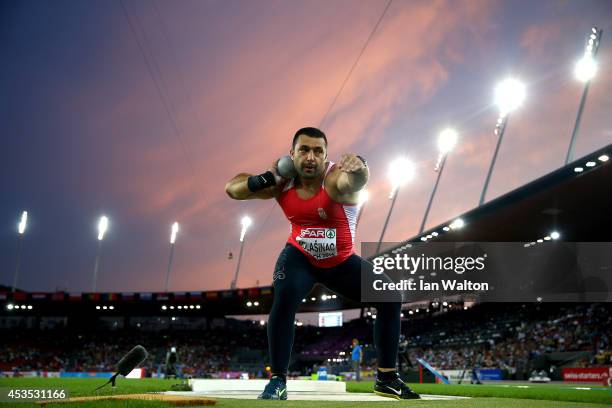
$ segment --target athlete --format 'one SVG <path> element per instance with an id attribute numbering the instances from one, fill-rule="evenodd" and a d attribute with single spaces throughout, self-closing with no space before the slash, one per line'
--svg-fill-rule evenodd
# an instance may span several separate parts
<path id="1" fill-rule="evenodd" d="M 358 210 L 358 192 L 368 183 L 369 171 L 366 161 L 362 157 L 352 154 L 344 154 L 337 164 L 328 160 L 326 135 L 319 129 L 308 127 L 298 130 L 294 135 L 290 153 L 297 175 L 291 179 L 281 178 L 277 166 L 278 160 L 264 173 L 255 175 L 240 173 L 226 184 L 226 193 L 233 199 L 239 200 L 256 199 L 276 199 L 290 223 L 290 235 L 277 260 L 273 275 L 274 299 L 268 322 L 268 338 L 272 377 L 259 398 L 287 400 L 286 380 L 294 334 L 294 322 L 296 311 L 315 283 L 320 283 L 341 296 L 356 302 L 361 302 L 361 267 L 373 269 L 373 265 L 354 253 L 355 230 Z M 396 371 L 396 363 L 400 330 L 401 301 L 369 304 L 377 308 L 377 317 L 374 328 L 374 339 L 378 360 L 377 377 L 373 391 L 379 395 L 400 399 L 414 399 L 421 398 L 403 383 Z"/>

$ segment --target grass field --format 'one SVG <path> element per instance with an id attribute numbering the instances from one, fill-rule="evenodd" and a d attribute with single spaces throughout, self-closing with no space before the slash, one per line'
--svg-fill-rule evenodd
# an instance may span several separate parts
<path id="1" fill-rule="evenodd" d="M 499 385 L 451 385 L 429 384 L 411 384 L 412 388 L 419 393 L 428 394 L 470 396 L 475 399 L 444 401 L 400 401 L 373 403 L 369 402 L 348 402 L 264 401 L 225 399 L 219 399 L 216 406 L 222 408 L 275 407 L 281 404 L 287 408 L 302 407 L 351 408 L 355 406 L 368 407 L 373 405 L 391 408 L 397 406 L 415 405 L 439 408 L 473 408 L 496 407 L 503 408 L 536 407 L 559 408 L 592 408 L 612 405 L 612 391 L 602 387 L 593 387 L 589 390 L 576 390 L 569 386 L 548 384 L 544 385 L 531 385 L 527 388 Z M 83 396 L 127 394 L 169 390 L 171 385 L 178 382 L 173 380 L 145 379 L 135 380 L 119 379 L 115 389 L 108 387 L 94 393 L 93 389 L 104 383 L 104 379 L 64 379 L 42 378 L 0 378 L 0 388 L 36 389 L 65 388 L 71 397 Z M 118 402 L 100 401 L 74 404 L 52 404 L 47 407 L 61 407 L 108 408 L 113 407 L 146 408 L 167 407 L 166 403 L 143 401 Z M 348 382 L 347 389 L 351 392 L 371 392 L 372 382 L 365 381 L 360 383 Z M 0 403 L 0 407 L 15 406 L 25 408 L 40 406 L 35 403 Z M 289 390 L 289 400 L 291 397 L 291 390 Z"/>

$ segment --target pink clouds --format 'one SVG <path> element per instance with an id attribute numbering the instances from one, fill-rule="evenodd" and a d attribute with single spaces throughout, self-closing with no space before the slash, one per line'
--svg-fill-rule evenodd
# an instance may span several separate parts
<path id="1" fill-rule="evenodd" d="M 222 43 L 205 43 L 200 22 L 210 10 L 201 4 L 192 13 L 177 6 L 179 18 L 167 21 L 178 56 L 176 61 L 158 45 L 152 48 L 161 65 L 169 99 L 188 154 L 183 151 L 130 34 L 116 40 L 128 44 L 131 74 L 109 83 L 120 96 L 113 105 L 91 101 L 93 114 L 84 128 L 113 136 L 109 154 L 114 159 L 105 173 L 98 175 L 107 192 L 112 192 L 136 226 L 168 223 L 176 218 L 184 227 L 177 252 L 175 289 L 227 288 L 236 264 L 226 259 L 228 249 L 238 255 L 238 218 L 248 212 L 256 221 L 247 243 L 240 284 L 268 283 L 272 265 L 287 236 L 287 224 L 274 202 L 236 202 L 224 196 L 224 182 L 239 172 L 265 171 L 272 159 L 288 152 L 293 131 L 305 125 L 317 125 L 328 108 L 386 2 L 345 2 L 251 4 L 243 6 L 254 16 L 228 13 L 218 35 Z M 428 128 L 456 113 L 439 94 L 446 88 L 466 80 L 457 73 L 473 71 L 480 75 L 453 97 L 459 105 L 478 106 L 479 111 L 461 131 L 461 143 L 449 159 L 427 226 L 435 225 L 475 206 L 495 144 L 493 129 L 496 118 L 487 101 L 477 101 L 476 88 L 489 87 L 487 69 L 497 69 L 493 56 L 500 42 L 493 37 L 502 21 L 491 22 L 502 2 L 394 1 L 326 121 L 332 161 L 347 150 L 369 155 L 374 174 L 368 187 L 372 198 L 365 208 L 357 240 L 377 240 L 389 205 L 385 163 L 391 155 L 407 150 L 420 166 L 416 181 L 401 190 L 386 240 L 403 240 L 417 231 L 435 177 L 433 131 L 421 132 L 412 122 Z M 512 116 L 491 185 L 488 200 L 552 169 L 560 162 L 577 103 L 575 83 L 549 89 L 549 82 L 533 80 L 527 105 Z M 515 66 L 536 67 L 522 70 L 527 81 L 530 72 L 544 72 L 543 77 L 560 74 L 540 65 L 559 62 L 558 49 L 569 34 L 563 31 L 566 19 L 527 26 L 520 34 L 521 59 Z M 601 131 L 606 112 L 591 110 L 591 106 L 612 104 L 606 91 L 611 77 L 608 70 L 593 89 L 579 146 L 583 150 L 611 136 Z M 131 260 L 131 270 L 159 269 L 159 259 Z M 161 39 L 155 22 L 146 20 L 145 28 Z M 157 254 L 166 240 L 144 245 Z M 86 88 L 75 106 L 91 99 Z M 404 127 L 411 131 L 400 138 L 392 131 Z M 601 55 L 610 60 L 609 52 Z"/>

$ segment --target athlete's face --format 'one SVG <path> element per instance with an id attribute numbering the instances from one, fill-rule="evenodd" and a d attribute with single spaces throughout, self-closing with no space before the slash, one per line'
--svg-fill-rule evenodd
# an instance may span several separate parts
<path id="1" fill-rule="evenodd" d="M 323 138 L 316 138 L 305 135 L 300 135 L 290 153 L 294 163 L 297 172 L 299 176 L 305 179 L 314 179 L 318 177 L 323 173 L 327 154 L 325 142 Z"/>

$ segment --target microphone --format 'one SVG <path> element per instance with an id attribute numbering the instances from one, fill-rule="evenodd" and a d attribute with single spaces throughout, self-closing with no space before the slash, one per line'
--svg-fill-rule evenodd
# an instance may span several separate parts
<path id="1" fill-rule="evenodd" d="M 93 391 L 96 391 L 111 383 L 114 388 L 117 375 L 127 376 L 134 368 L 142 363 L 147 357 L 147 352 L 145 348 L 141 345 L 137 345 L 124 356 L 120 360 L 117 364 L 117 371 L 106 383 L 99 387 Z"/>

